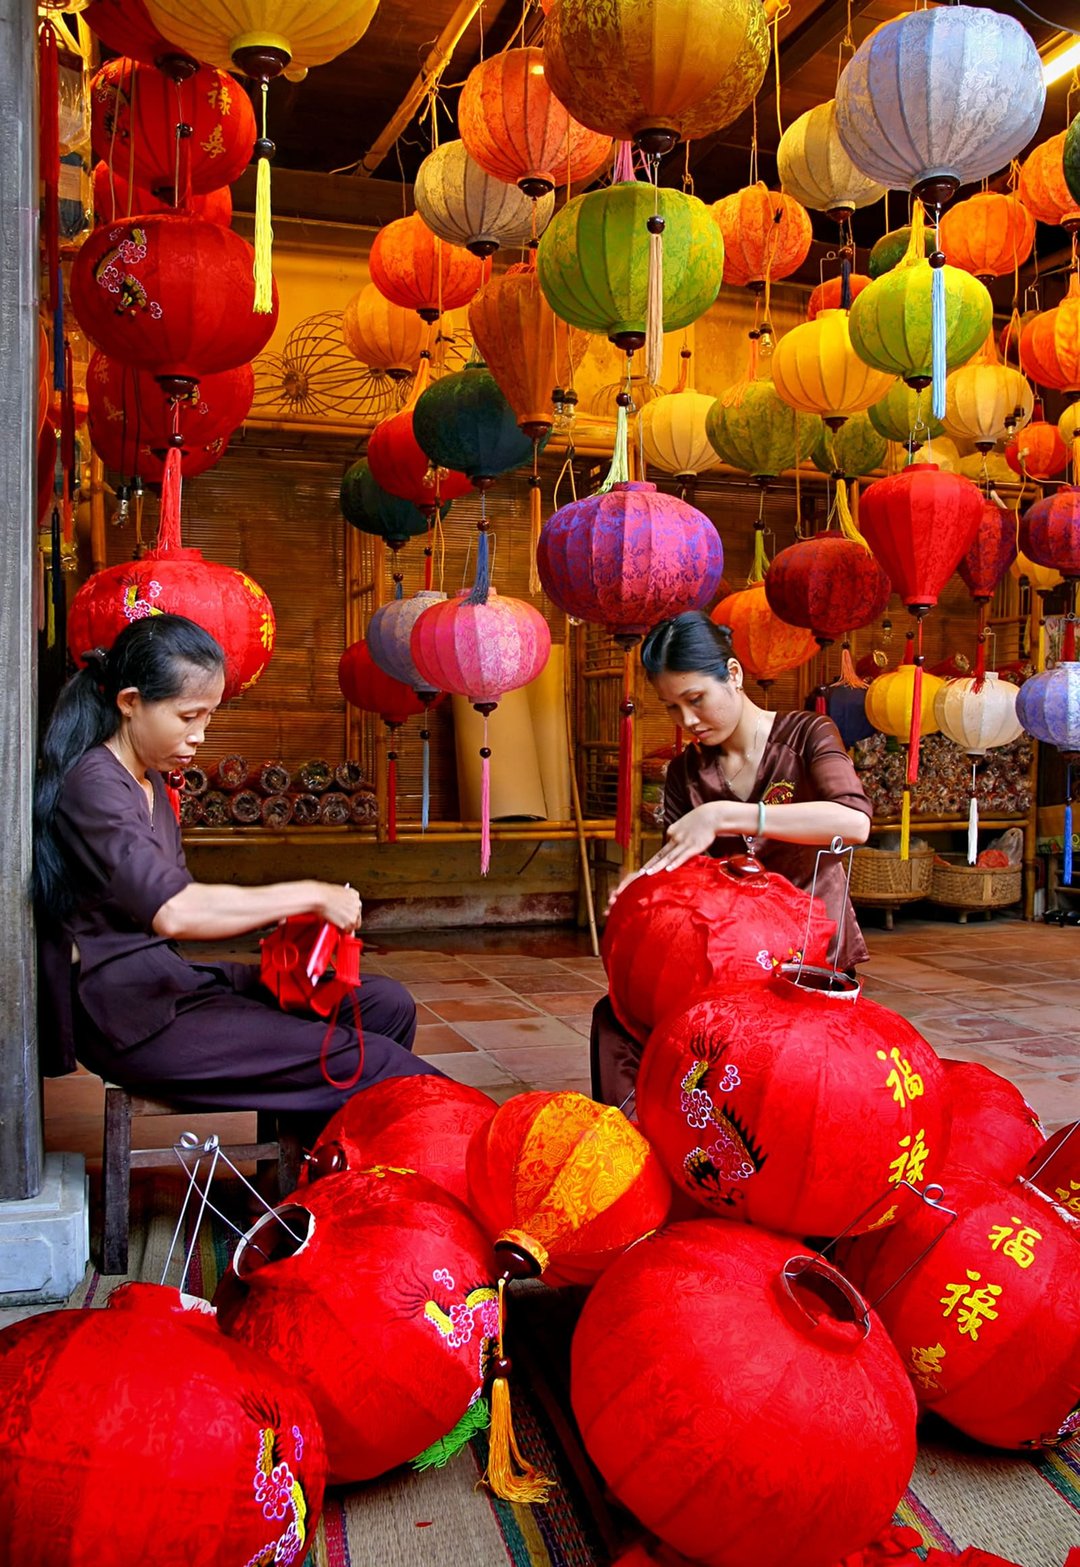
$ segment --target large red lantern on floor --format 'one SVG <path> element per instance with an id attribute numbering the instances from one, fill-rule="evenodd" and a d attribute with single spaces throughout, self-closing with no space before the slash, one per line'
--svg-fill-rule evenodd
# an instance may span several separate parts
<path id="1" fill-rule="evenodd" d="M 1080 578 L 1080 486 L 1060 485 L 1053 494 L 1048 494 L 1028 508 L 1020 519 L 1018 544 L 1020 551 L 1034 562 L 1057 570 L 1067 579 Z"/>
<path id="2" fill-rule="evenodd" d="M 417 441 L 413 428 L 414 405 L 408 407 L 384 420 L 374 428 L 368 441 L 367 458 L 372 476 L 383 489 L 423 510 L 457 499 L 473 491 L 471 480 L 464 474 L 434 466 Z"/>
<path id="3" fill-rule="evenodd" d="M 881 1221 L 888 1204 L 876 1201 L 903 1179 L 922 1185 L 944 1166 L 949 1118 L 943 1071 L 935 1052 L 907 1020 L 860 996 L 852 981 L 833 991 L 811 989 L 780 976 L 765 986 L 714 988 L 683 1012 L 670 1012 L 649 1038 L 637 1082 L 639 1122 L 679 1188 L 719 1214 L 793 1235 L 836 1235 L 852 1226 L 864 1230 Z"/>
<path id="4" fill-rule="evenodd" d="M 387 1078 L 352 1096 L 329 1121 L 315 1144 L 307 1170 L 310 1179 L 378 1166 L 415 1171 L 461 1202 L 467 1203 L 466 1153 L 471 1136 L 495 1113 L 496 1105 L 485 1093 L 441 1076 Z"/>
<path id="5" fill-rule="evenodd" d="M 665 1220 L 670 1205 L 671 1187 L 656 1154 L 633 1124 L 620 1111 L 570 1091 L 553 1093 L 529 1092 L 510 1099 L 476 1132 L 469 1146 L 467 1165 L 470 1209 L 499 1252 L 521 1257 L 524 1272 L 540 1273 L 552 1284 L 591 1283 L 621 1251 Z"/>
<path id="6" fill-rule="evenodd" d="M 205 560 L 199 549 L 182 547 L 178 517 L 162 521 L 156 546 L 136 561 L 125 562 L 96 572 L 79 588 L 68 614 L 67 644 L 80 667 L 87 652 L 96 647 L 109 647 L 121 630 L 132 621 L 163 613 L 183 615 L 199 624 L 219 642 L 225 653 L 225 685 L 222 700 L 230 700 L 255 684 L 271 659 L 277 627 L 271 602 L 259 585 L 241 571 Z"/>
<path id="7" fill-rule="evenodd" d="M 609 912 L 603 938 L 603 954 L 612 1006 L 621 1024 L 641 1043 L 671 1010 L 682 1010 L 688 997 L 714 985 L 766 983 L 779 965 L 802 953 L 809 964 L 823 964 L 835 929 L 820 903 L 776 873 L 764 871 L 754 860 L 723 861 L 701 855 L 671 872 L 638 877 L 625 887 Z"/>
<path id="8" fill-rule="evenodd" d="M 944 586 L 976 539 L 983 512 L 984 496 L 972 481 L 929 464 L 914 464 L 867 487 L 860 501 L 860 528 L 889 577 L 893 587 L 912 613 L 924 613 L 935 605 Z"/>
<path id="9" fill-rule="evenodd" d="M 1013 1083 L 980 1063 L 945 1059 L 946 1089 L 951 1109 L 951 1126 L 946 1169 L 963 1169 L 1008 1183 L 1015 1179 L 1044 1144 L 1045 1137 L 1036 1113 Z M 942 1178 L 948 1190 L 948 1176 Z"/>
<path id="10" fill-rule="evenodd" d="M 932 1410 L 976 1440 L 1006 1448 L 1046 1447 L 1065 1441 L 1080 1428 L 1080 1226 L 1025 1182 L 1007 1184 L 973 1173 L 951 1170 L 943 1203 L 956 1220 L 904 1193 L 900 1220 L 886 1231 L 854 1241 L 845 1266 L 871 1299 L 880 1297 L 881 1316 L 911 1376 L 921 1408 Z"/>
<path id="11" fill-rule="evenodd" d="M 619 1501 L 661 1539 L 705 1567 L 833 1567 L 887 1526 L 909 1480 L 915 1459 L 915 1400 L 882 1323 L 841 1274 L 817 1257 L 794 1256 L 790 1240 L 706 1220 L 675 1224 L 639 1244 L 613 1265 L 585 1302 L 573 1340 L 570 1396 L 585 1448 Z M 776 1474 L 777 1453 L 783 1453 L 783 1479 Z"/>
<path id="12" fill-rule="evenodd" d="M 92 154 L 152 191 L 175 192 L 181 202 L 186 193 L 202 194 L 232 184 L 250 162 L 256 138 L 256 121 L 249 97 L 231 76 L 205 65 L 181 80 L 172 80 L 159 70 L 124 58 L 107 61 L 90 81 Z M 191 128 L 188 135 L 177 135 L 181 123 Z"/>
<path id="13" fill-rule="evenodd" d="M 173 408 L 155 378 L 97 351 L 91 358 L 87 371 L 88 427 L 92 442 L 102 455 L 100 442 L 111 438 L 111 445 L 132 452 L 141 445 L 164 453 L 173 442 Z M 203 378 L 176 401 L 177 432 L 183 439 L 182 452 L 194 452 L 230 435 L 245 421 L 254 395 L 254 372 L 249 364 Z M 121 471 L 131 472 L 131 462 L 119 464 Z"/>
<path id="14" fill-rule="evenodd" d="M 215 1297 L 223 1330 L 299 1378 L 324 1426 L 330 1476 L 336 1483 L 370 1479 L 415 1457 L 454 1428 L 480 1395 L 496 1327 L 497 1305 L 487 1240 L 464 1208 L 420 1175 L 381 1169 L 337 1175 L 307 1186 L 273 1215 L 260 1220 L 240 1243 Z"/>
<path id="15" fill-rule="evenodd" d="M 379 230 L 372 243 L 369 259 L 371 281 L 387 300 L 403 308 L 415 310 L 426 322 L 435 323 L 441 311 L 449 311 L 468 304 L 481 286 L 489 270 L 490 263 L 440 239 L 431 232 L 417 213 L 392 222 Z"/>
<path id="16" fill-rule="evenodd" d="M 139 185 L 132 186 L 118 171 L 99 161 L 94 167 L 92 178 L 95 227 L 111 223 L 117 220 L 149 213 L 176 214 L 178 209 L 171 199 L 162 199 Z M 226 228 L 231 224 L 233 208 L 231 191 L 227 187 L 202 195 L 195 195 L 181 205 L 185 211 Z"/>
<path id="17" fill-rule="evenodd" d="M 766 597 L 772 610 L 785 622 L 812 630 L 819 643 L 828 644 L 880 617 L 887 605 L 892 588 L 884 570 L 869 549 L 837 532 L 826 532 L 783 549 L 775 555 L 765 580 Z"/>
<path id="18" fill-rule="evenodd" d="M 326 1477 L 326 1457 L 318 1419 L 293 1367 L 281 1368 L 222 1334 L 207 1303 L 157 1285 L 127 1285 L 114 1292 L 104 1309 L 50 1311 L 9 1326 L 0 1336 L 0 1379 L 5 1391 L 0 1425 L 0 1525 L 9 1559 L 33 1567 L 91 1563 L 109 1567 L 152 1561 L 160 1567 L 234 1567 L 238 1563 L 270 1562 L 300 1567 L 315 1539 Z"/>
<path id="19" fill-rule="evenodd" d="M 277 299 L 270 314 L 254 314 L 253 248 L 231 230 L 194 216 L 147 214 L 92 230 L 72 266 L 71 302 L 80 326 L 101 351 L 160 377 L 194 379 L 249 363 L 264 349 L 276 326 Z"/>

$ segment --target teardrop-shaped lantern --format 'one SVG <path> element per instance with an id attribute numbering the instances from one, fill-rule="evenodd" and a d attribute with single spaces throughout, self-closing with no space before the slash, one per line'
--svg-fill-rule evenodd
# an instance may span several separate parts
<path id="1" fill-rule="evenodd" d="M 887 572 L 895 590 L 912 613 L 923 613 L 937 602 L 940 593 L 977 536 L 985 499 L 971 480 L 943 472 L 932 464 L 912 465 L 869 486 L 861 496 L 860 529 Z"/>

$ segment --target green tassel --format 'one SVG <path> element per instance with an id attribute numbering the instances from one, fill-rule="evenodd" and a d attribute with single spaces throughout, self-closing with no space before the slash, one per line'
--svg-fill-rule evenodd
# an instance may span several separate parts
<path id="1" fill-rule="evenodd" d="M 453 1429 L 446 1435 L 429 1446 L 412 1461 L 412 1467 L 419 1472 L 433 1467 L 444 1468 L 478 1432 L 488 1429 L 490 1424 L 490 1413 L 487 1401 L 479 1395 L 468 1407 Z"/>

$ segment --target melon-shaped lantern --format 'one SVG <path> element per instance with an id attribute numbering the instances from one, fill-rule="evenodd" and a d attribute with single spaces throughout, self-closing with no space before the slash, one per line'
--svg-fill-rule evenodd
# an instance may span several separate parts
<path id="1" fill-rule="evenodd" d="M 203 65 L 192 75 L 176 81 L 157 69 L 124 58 L 110 60 L 98 70 L 90 82 L 91 146 L 95 157 L 117 167 L 127 177 L 152 191 L 178 192 L 181 202 L 188 190 L 199 195 L 234 183 L 251 159 L 257 133 L 255 118 L 249 97 L 228 74 Z M 190 127 L 186 136 L 176 133 L 180 122 Z"/>
<path id="2" fill-rule="evenodd" d="M 1021 517 L 1018 536 L 1019 548 L 1030 560 L 1058 571 L 1067 581 L 1080 577 L 1080 486 L 1060 485 L 1055 492 L 1034 503 Z"/>
<path id="3" fill-rule="evenodd" d="M 830 643 L 878 618 L 887 606 L 891 591 L 889 580 L 880 564 L 865 546 L 838 533 L 826 532 L 788 547 L 775 556 L 765 580 L 766 595 L 771 608 L 783 621 L 810 629 L 821 644 Z"/>
<path id="4" fill-rule="evenodd" d="M 1048 594 L 1063 581 L 1061 574 L 1055 569 L 1038 564 L 1017 551 L 1010 567 L 1011 574 L 1018 580 L 1026 580 L 1038 594 Z"/>
<path id="5" fill-rule="evenodd" d="M 982 282 L 1014 272 L 1030 255 L 1035 236 L 1035 223 L 1028 208 L 1016 196 L 994 192 L 980 192 L 953 206 L 942 216 L 940 227 L 941 245 L 950 263 L 975 276 Z"/>
<path id="6" fill-rule="evenodd" d="M 228 228 L 231 224 L 233 209 L 231 191 L 226 187 L 200 195 L 193 195 L 188 203 L 176 203 L 172 189 L 166 189 L 160 197 L 138 184 L 131 185 L 119 171 L 100 161 L 94 165 L 92 176 L 94 226 L 109 224 L 119 218 L 148 213 L 176 213 L 179 205 L 189 213 Z"/>
<path id="7" fill-rule="evenodd" d="M 881 1316 L 909 1372 L 921 1407 L 935 1412 L 978 1441 L 1004 1448 L 1046 1447 L 1064 1442 L 1080 1428 L 1080 1293 L 1076 1288 L 1080 1259 L 1080 1228 L 1040 1192 L 1021 1182 L 1010 1184 L 968 1171 L 950 1170 L 944 1204 L 956 1217 L 918 1203 L 911 1193 L 898 1194 L 896 1224 L 853 1243 L 845 1267 L 871 1298 L 878 1298 Z"/>
<path id="8" fill-rule="evenodd" d="M 463 1203 L 467 1203 L 466 1154 L 470 1137 L 495 1113 L 496 1105 L 486 1094 L 444 1076 L 389 1077 L 352 1096 L 331 1118 L 321 1132 L 305 1168 L 309 1180 L 376 1167 L 414 1171 Z"/>
<path id="9" fill-rule="evenodd" d="M 263 1217 L 240 1242 L 216 1295 L 222 1329 L 300 1379 L 322 1420 L 331 1478 L 341 1483 L 369 1479 L 417 1456 L 456 1426 L 480 1394 L 496 1329 L 497 1305 L 486 1238 L 462 1205 L 418 1174 L 380 1168 L 340 1174 L 304 1187 L 274 1215 Z"/>
<path id="10" fill-rule="evenodd" d="M 665 1221 L 672 1192 L 657 1155 L 622 1111 L 569 1091 L 520 1093 L 500 1107 L 475 1133 L 469 1146 L 467 1164 L 470 1209 L 497 1249 L 518 1254 L 528 1272 L 542 1273 L 551 1284 L 591 1283 L 622 1250 Z"/>
<path id="11" fill-rule="evenodd" d="M 414 310 L 425 322 L 434 323 L 442 312 L 468 304 L 485 278 L 485 262 L 455 245 L 449 245 L 430 230 L 416 213 L 392 222 L 379 230 L 374 239 L 369 256 L 369 269 L 372 282 L 386 299 L 402 308 Z"/>
<path id="12" fill-rule="evenodd" d="M 813 320 L 802 323 L 786 332 L 775 347 L 772 363 L 773 378 L 780 397 L 792 407 L 837 423 L 852 415 L 865 410 L 885 396 L 893 384 L 893 375 L 873 368 L 855 352 L 849 330 L 849 311 L 822 309 Z"/>
<path id="13" fill-rule="evenodd" d="M 843 303 L 845 280 L 840 277 L 831 277 L 814 288 L 807 303 L 806 314 L 807 320 L 813 320 L 821 310 L 844 308 Z M 868 275 L 851 273 L 846 281 L 849 299 L 853 299 L 872 281 Z"/>
<path id="14" fill-rule="evenodd" d="M 383 672 L 420 695 L 431 690 L 414 664 L 411 654 L 411 634 L 417 618 L 433 605 L 447 600 L 444 592 L 422 589 L 409 598 L 393 598 L 373 613 L 369 622 L 366 641 L 372 658 Z"/>
<path id="15" fill-rule="evenodd" d="M 1006 1183 L 1016 1179 L 1046 1141 L 1037 1114 L 1013 1083 L 981 1063 L 958 1060 L 945 1060 L 946 1088 L 951 1109 L 951 1126 L 946 1169 L 966 1169 Z M 948 1191 L 948 1175 L 942 1179 Z"/>
<path id="16" fill-rule="evenodd" d="M 766 983 L 777 965 L 802 954 L 811 965 L 824 963 L 835 928 L 820 903 L 776 873 L 765 871 L 756 862 L 726 861 L 699 855 L 672 872 L 635 878 L 622 891 L 608 914 L 602 942 L 612 1008 L 623 1027 L 642 1043 L 670 1010 L 683 1008 L 687 996 L 714 985 Z"/>
<path id="17" fill-rule="evenodd" d="M 551 89 L 581 123 L 624 141 L 634 141 L 653 157 L 669 151 L 679 139 L 703 137 L 731 123 L 746 109 L 761 85 L 769 60 L 768 24 L 759 0 L 683 0 L 673 6 L 666 0 L 648 0 L 631 7 L 598 6 L 591 0 L 562 0 L 556 9 L 549 4 L 544 36 L 544 66 Z"/>
<path id="18" fill-rule="evenodd" d="M 767 985 L 715 987 L 682 1011 L 670 1011 L 649 1037 L 636 1085 L 639 1122 L 679 1188 L 717 1213 L 792 1235 L 837 1235 L 850 1226 L 867 1230 L 881 1218 L 881 1195 L 904 1179 L 918 1185 L 933 1179 L 945 1161 L 949 1114 L 942 1067 L 933 1049 L 905 1019 L 859 995 L 856 983 L 847 981 L 828 991 L 795 984 L 793 978 L 773 978 Z"/>
<path id="19" fill-rule="evenodd" d="M 1080 278 L 1074 273 L 1070 278 L 1066 296 L 1056 307 L 1036 313 L 1024 326 L 1020 338 L 1019 353 L 1021 368 L 1036 383 L 1050 389 L 1064 391 L 1073 397 L 1080 388 Z"/>
<path id="20" fill-rule="evenodd" d="M 782 279 L 797 271 L 807 257 L 812 239 L 812 228 L 807 211 L 793 196 L 769 190 L 762 181 L 720 199 L 711 208 L 724 240 L 724 282 L 734 285 L 745 285 L 753 292 L 763 292 L 766 282 Z"/>
<path id="21" fill-rule="evenodd" d="M 888 453 L 888 443 L 871 422 L 867 412 L 848 418 L 838 431 L 823 430 L 811 453 L 814 464 L 820 471 L 849 479 L 866 476 L 885 465 Z"/>
<path id="22" fill-rule="evenodd" d="M 557 213 L 541 238 L 537 259 L 541 287 L 556 316 L 588 332 L 607 336 L 626 352 L 645 345 L 650 273 L 648 221 L 657 210 L 664 221 L 663 241 L 662 318 L 665 333 L 687 326 L 704 314 L 716 298 L 724 268 L 723 239 L 707 207 L 696 198 L 662 186 L 658 191 L 645 182 L 622 180 L 608 188 L 574 197 Z"/>
<path id="23" fill-rule="evenodd" d="M 878 676 L 868 688 L 865 705 L 867 717 L 878 731 L 906 743 L 911 732 L 912 710 L 915 703 L 915 665 L 906 664 Z M 921 680 L 921 694 L 919 700 L 919 732 L 921 736 L 937 732 L 939 728 L 935 710 L 936 697 L 946 682 L 939 677 L 923 672 Z"/>
<path id="24" fill-rule="evenodd" d="M 783 131 L 777 151 L 777 167 L 783 190 L 806 207 L 824 212 L 838 220 L 849 216 L 856 209 L 873 204 L 884 196 L 885 188 L 862 173 L 851 160 L 840 141 L 835 122 L 835 100 L 827 100 L 801 115 Z"/>
<path id="25" fill-rule="evenodd" d="M 931 407 L 931 397 L 928 389 L 916 390 L 897 378 L 883 397 L 869 408 L 868 417 L 879 434 L 904 446 L 918 445 L 941 436 L 945 430 L 943 421 L 934 417 Z"/>
<path id="26" fill-rule="evenodd" d="M 1022 478 L 1041 482 L 1055 477 L 1064 470 L 1069 460 L 1069 450 L 1062 439 L 1058 426 L 1039 419 L 1030 423 L 1006 445 L 1005 456 L 1010 468 Z"/>
<path id="27" fill-rule="evenodd" d="M 1080 204 L 1080 125 L 1075 115 L 1067 130 L 1063 151 L 1063 171 L 1068 189 L 1073 198 Z"/>
<path id="28" fill-rule="evenodd" d="M 797 466 L 800 460 L 809 454 L 824 429 L 817 415 L 797 411 L 781 396 L 771 381 L 752 381 L 742 388 L 715 400 L 706 417 L 706 433 L 715 450 L 723 460 L 744 471 L 761 483 Z"/>
<path id="29" fill-rule="evenodd" d="M 683 483 L 692 484 L 698 474 L 720 466 L 720 457 L 708 434 L 707 421 L 715 400 L 706 394 L 687 389 L 653 399 L 645 404 L 639 415 L 641 438 L 646 461 Z"/>
<path id="30" fill-rule="evenodd" d="M 460 135 L 467 152 L 484 171 L 507 184 L 518 186 L 527 197 L 539 199 L 557 188 L 595 177 L 611 155 L 611 138 L 576 121 L 553 92 L 545 74 L 543 52 L 538 48 L 517 48 L 496 53 L 473 68 L 465 82 L 458 107 Z"/>
<path id="31" fill-rule="evenodd" d="M 93 446 L 106 461 L 119 450 L 122 461 L 110 464 L 126 474 L 133 473 L 133 457 L 140 446 L 159 451 L 159 464 L 173 441 L 173 406 L 154 377 L 100 353 L 93 354 L 87 370 L 88 429 Z M 231 435 L 245 421 L 254 395 L 254 375 L 250 364 L 235 369 L 202 377 L 176 400 L 176 432 L 184 439 L 180 450 L 187 456 Z M 144 470 L 140 470 L 145 480 L 154 477 Z"/>
<path id="32" fill-rule="evenodd" d="M 499 247 L 520 248 L 543 232 L 553 213 L 555 198 L 552 191 L 535 202 L 515 187 L 488 173 L 470 157 L 463 142 L 455 140 L 438 145 L 422 162 L 415 178 L 414 195 L 417 211 L 429 229 L 442 240 L 482 257 L 493 254 Z"/>
<path id="33" fill-rule="evenodd" d="M 839 77 L 836 98 L 836 122 L 841 142 L 860 171 L 889 188 L 908 189 L 940 208 L 962 184 L 974 183 L 1004 168 L 1025 147 L 1039 125 L 1045 101 L 1042 64 L 1032 38 L 1020 23 L 990 10 L 962 5 L 905 15 L 874 31 L 859 47 Z"/>
<path id="34" fill-rule="evenodd" d="M 1034 1152 L 1023 1173 L 1025 1180 L 1047 1195 L 1070 1215 L 1080 1220 L 1080 1122 L 1071 1122 L 1061 1127 Z"/>
<path id="35" fill-rule="evenodd" d="M 788 625 L 770 608 L 763 581 L 726 597 L 717 604 L 711 614 L 714 624 L 730 626 L 734 653 L 746 672 L 764 686 L 772 683 L 778 676 L 807 662 L 818 651 L 815 639 L 808 629 Z"/>
<path id="36" fill-rule="evenodd" d="M 344 519 L 359 531 L 383 539 L 392 552 L 402 548 L 410 539 L 428 531 L 431 526 L 431 516 L 410 499 L 404 499 L 385 490 L 377 482 L 366 459 L 361 459 L 348 469 L 342 479 L 339 491 L 339 502 Z M 429 508 L 434 508 L 434 497 L 424 502 Z M 444 514 L 450 508 L 447 504 L 443 509 Z"/>
<path id="37" fill-rule="evenodd" d="M 270 661 L 277 627 L 271 602 L 263 589 L 242 571 L 204 560 L 201 550 L 182 547 L 178 517 L 163 517 L 156 545 L 136 561 L 125 562 L 94 573 L 78 591 L 69 609 L 67 643 L 81 668 L 86 653 L 96 647 L 109 647 L 119 633 L 132 621 L 166 613 L 185 616 L 203 627 L 222 647 L 225 658 L 224 700 L 229 700 L 254 685 Z"/>
<path id="38" fill-rule="evenodd" d="M 1080 752 L 1080 663 L 1063 662 L 1053 668 L 1030 677 L 1019 689 L 1017 699 L 1017 716 L 1028 734 L 1065 752 Z"/>
<path id="39" fill-rule="evenodd" d="M 373 481 L 388 495 L 398 499 L 406 516 L 409 510 L 418 509 L 430 520 L 438 503 L 445 510 L 452 501 L 472 492 L 472 482 L 465 474 L 434 464 L 418 443 L 414 429 L 415 402 L 378 423 L 369 437 L 366 461 Z M 409 527 L 409 534 L 419 530 Z"/>
<path id="40" fill-rule="evenodd" d="M 911 228 L 909 224 L 894 230 L 890 230 L 875 242 L 870 251 L 867 270 L 871 279 L 876 279 L 894 268 L 902 260 L 910 244 Z"/>
<path id="41" fill-rule="evenodd" d="M 366 31 L 377 8 L 377 0 L 307 0 L 300 6 L 285 0 L 206 0 L 194 6 L 183 0 L 143 0 L 153 25 L 195 58 L 209 61 L 224 70 L 237 69 L 260 81 L 287 68 L 293 70 L 327 63 L 356 43 Z"/>
<path id="42" fill-rule="evenodd" d="M 0 1441 L 0 1525 L 11 1559 L 36 1567 L 93 1560 L 105 1567 L 143 1561 L 178 1567 L 197 1561 L 207 1567 L 255 1561 L 302 1562 L 315 1539 L 326 1477 L 326 1457 L 319 1422 L 294 1366 L 276 1368 L 261 1354 L 224 1336 L 206 1302 L 158 1286 L 128 1284 L 113 1293 L 104 1309 L 47 1312 L 8 1326 L 0 1336 L 0 1371 L 5 1391 Z"/>
<path id="43" fill-rule="evenodd" d="M 391 302 L 373 283 L 369 283 L 348 301 L 342 315 L 342 335 L 347 348 L 359 361 L 373 369 L 383 370 L 395 381 L 406 380 L 416 372 L 427 342 L 428 328 L 413 309 Z"/>
<path id="44" fill-rule="evenodd" d="M 1049 225 L 1060 225 L 1071 233 L 1080 227 L 1080 199 L 1070 190 L 1064 170 L 1064 153 L 1068 132 L 1064 131 L 1033 148 L 1021 166 L 1018 190 L 1019 198 L 1034 219 Z"/>
<path id="45" fill-rule="evenodd" d="M 991 749 L 1011 744 L 1024 730 L 1015 712 L 1018 688 L 991 672 L 981 679 L 947 680 L 935 695 L 935 715 L 938 729 L 970 757 L 982 757 Z"/>
<path id="46" fill-rule="evenodd" d="M 860 506 L 860 528 L 890 577 L 893 588 L 912 611 L 924 612 L 935 604 L 943 588 L 974 541 L 983 515 L 984 497 L 971 480 L 942 471 L 932 464 L 912 465 L 867 487 Z"/>
<path id="47" fill-rule="evenodd" d="M 946 379 L 945 428 L 955 440 L 972 442 L 979 452 L 989 453 L 998 441 L 1009 437 L 1030 421 L 1034 407 L 1034 397 L 1026 378 L 1020 372 L 1001 363 L 998 359 L 995 342 L 991 332 L 980 351 L 962 367 L 953 371 Z"/>
<path id="48" fill-rule="evenodd" d="M 712 1219 L 674 1224 L 621 1257 L 589 1295 L 573 1338 L 571 1401 L 585 1447 L 619 1501 L 668 1544 L 705 1567 L 834 1567 L 886 1527 L 908 1482 L 915 1458 L 915 1403 L 898 1355 L 878 1318 L 840 1273 L 819 1258 L 795 1255 L 794 1243 L 758 1230 L 738 1230 Z M 772 1484 L 776 1452 L 785 1454 L 784 1485 Z"/>
<path id="49" fill-rule="evenodd" d="M 413 409 L 412 428 L 417 444 L 434 465 L 465 475 L 480 489 L 496 477 L 524 464 L 532 454 L 532 440 L 520 430 L 514 411 L 489 370 L 480 362 L 439 380 L 422 392 Z"/>

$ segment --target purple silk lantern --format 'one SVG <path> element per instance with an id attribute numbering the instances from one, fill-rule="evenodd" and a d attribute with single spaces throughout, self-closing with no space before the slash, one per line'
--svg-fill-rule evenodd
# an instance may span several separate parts
<path id="1" fill-rule="evenodd" d="M 1066 579 L 1080 579 L 1080 486 L 1062 485 L 1055 492 L 1034 503 L 1021 517 L 1019 532 L 1019 547 L 1026 556 L 1036 563 L 1057 569 Z"/>
<path id="2" fill-rule="evenodd" d="M 625 850 L 631 837 L 631 776 L 634 710 L 629 649 L 656 623 L 683 611 L 704 608 L 716 594 L 723 571 L 723 547 L 711 519 L 686 502 L 658 491 L 652 483 L 622 481 L 599 493 L 566 505 L 545 522 L 537 547 L 538 573 L 545 592 L 560 609 L 576 618 L 605 627 L 625 650 L 616 839 Z"/>
<path id="3" fill-rule="evenodd" d="M 369 623 L 366 641 L 373 661 L 385 673 L 411 687 L 425 706 L 424 726 L 421 730 L 422 746 L 422 800 L 421 827 L 425 832 L 429 824 L 430 806 L 430 730 L 428 722 L 428 706 L 436 695 L 417 669 L 412 659 L 410 648 L 412 629 L 418 617 L 435 603 L 446 601 L 445 593 L 428 589 L 419 591 L 412 598 L 395 598 L 374 612 Z"/>
<path id="4" fill-rule="evenodd" d="M 1062 662 L 1052 669 L 1029 678 L 1018 690 L 1016 714 L 1025 731 L 1041 742 L 1053 745 L 1066 755 L 1080 751 L 1080 662 Z M 1072 824 L 1072 764 L 1069 760 L 1066 767 L 1066 792 L 1063 833 L 1063 857 L 1062 880 L 1065 885 L 1071 885 L 1073 861 Z"/>

